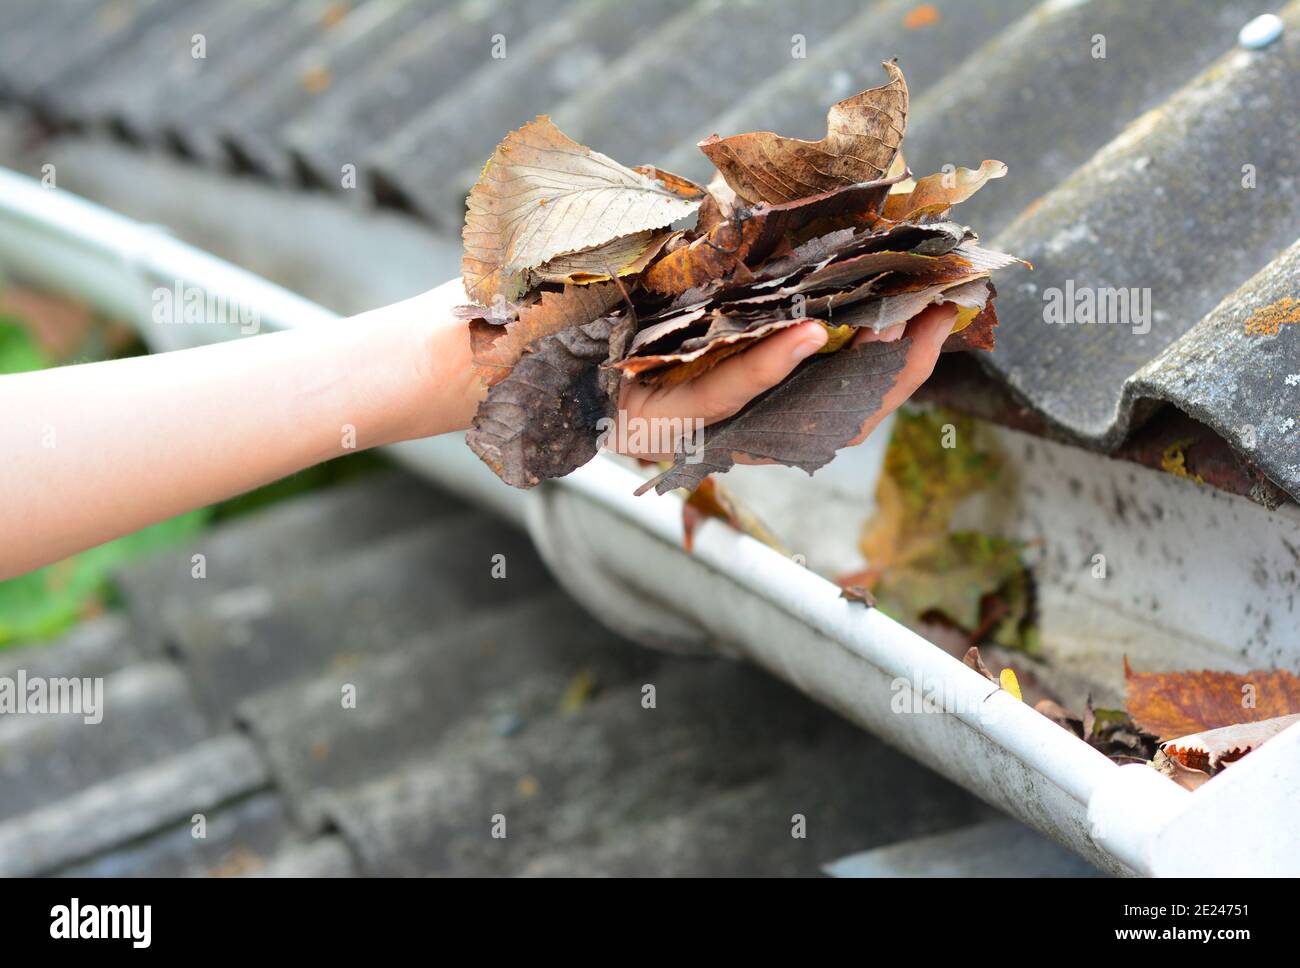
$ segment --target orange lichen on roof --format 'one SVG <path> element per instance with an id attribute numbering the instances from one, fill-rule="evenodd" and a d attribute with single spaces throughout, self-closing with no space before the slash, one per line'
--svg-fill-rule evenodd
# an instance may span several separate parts
<path id="1" fill-rule="evenodd" d="M 344 20 L 351 11 L 351 4 L 346 2 L 334 2 L 326 6 L 321 15 L 320 21 L 323 28 L 327 30 L 334 28 Z"/>
<path id="2" fill-rule="evenodd" d="M 912 30 L 930 26 L 939 21 L 941 17 L 940 11 L 932 4 L 922 4 L 909 11 L 904 17 L 904 25 L 907 29 Z"/>
<path id="3" fill-rule="evenodd" d="M 310 67 L 303 73 L 302 82 L 307 93 L 316 94 L 322 93 L 332 85 L 332 74 L 327 68 L 318 65 Z"/>
<path id="4" fill-rule="evenodd" d="M 1300 323 L 1300 301 L 1293 297 L 1286 297 L 1255 311 L 1245 323 L 1246 334 L 1270 336 L 1278 333 L 1282 325 Z"/>

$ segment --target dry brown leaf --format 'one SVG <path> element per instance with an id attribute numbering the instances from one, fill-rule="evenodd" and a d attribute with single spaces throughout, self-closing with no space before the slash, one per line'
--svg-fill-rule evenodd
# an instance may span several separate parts
<path id="1" fill-rule="evenodd" d="M 632 166 L 632 171 L 659 182 L 669 191 L 673 194 L 687 199 L 697 199 L 702 203 L 708 195 L 708 190 L 687 178 L 651 165 Z"/>
<path id="2" fill-rule="evenodd" d="M 1242 675 L 1208 670 L 1158 673 L 1134 673 L 1125 657 L 1125 673 L 1127 685 L 1127 709 L 1136 724 L 1162 741 L 1241 723 L 1254 722 L 1300 713 L 1300 677 L 1285 670 L 1259 670 Z"/>
<path id="3" fill-rule="evenodd" d="M 599 366 L 630 334 L 631 320 L 607 316 L 545 336 L 533 343 L 506 377 L 491 388 L 479 407 L 466 440 L 471 449 L 506 483 L 519 488 L 532 487 L 546 479 L 563 476 L 590 460 L 597 453 L 600 422 L 613 414 L 617 404 Z"/>
<path id="4" fill-rule="evenodd" d="M 716 280 L 729 278 L 744 282 L 751 278 L 744 262 L 757 247 L 771 249 L 780 238 L 782 227 L 774 220 L 762 215 L 741 222 L 730 220 L 717 223 L 709 233 L 669 253 L 649 268 L 641 277 L 641 286 L 651 293 L 664 296 L 675 296 L 708 285 Z"/>
<path id="5" fill-rule="evenodd" d="M 713 135 L 698 145 L 738 195 L 750 203 L 780 204 L 850 185 L 886 177 L 905 133 L 908 109 L 908 92 L 901 70 L 891 61 L 883 65 L 890 79 L 884 86 L 873 88 L 833 105 L 827 115 L 827 137 L 815 142 L 783 137 L 772 132 L 755 132 L 724 138 Z"/>
<path id="6" fill-rule="evenodd" d="M 1205 771 L 1193 768 L 1187 766 L 1177 758 L 1171 757 L 1162 751 L 1158 750 L 1151 764 L 1156 770 L 1166 776 L 1185 789 L 1193 792 L 1211 779 L 1211 774 Z"/>
<path id="7" fill-rule="evenodd" d="M 984 663 L 980 650 L 977 646 L 970 646 L 962 658 L 963 664 L 977 672 L 990 681 L 997 681 Z"/>
<path id="8" fill-rule="evenodd" d="M 611 272 L 620 277 L 633 275 L 642 271 L 677 233 L 661 229 L 635 233 L 591 249 L 559 256 L 527 274 L 531 284 L 545 282 L 575 285 L 587 285 L 611 279 Z"/>
<path id="9" fill-rule="evenodd" d="M 869 283 L 866 292 L 861 292 L 861 287 L 845 294 L 828 297 L 824 300 L 809 301 L 809 311 L 818 313 L 832 309 L 831 318 L 836 324 L 870 328 L 877 333 L 909 321 L 929 306 L 943 301 L 946 292 L 970 280 L 966 279 L 955 283 L 943 283 L 886 295 L 871 293 Z M 881 298 L 861 299 L 864 295 L 877 295 Z M 837 298 L 844 301 L 836 306 Z"/>
<path id="10" fill-rule="evenodd" d="M 967 311 L 966 306 L 959 309 L 958 323 L 943 344 L 942 352 L 973 351 L 991 351 L 995 345 L 995 328 L 999 325 L 993 301 L 996 295 L 996 288 L 990 280 L 982 280 L 987 288 L 986 302 L 966 324 L 962 326 L 962 314 Z"/>
<path id="11" fill-rule="evenodd" d="M 785 550 L 771 533 L 753 513 L 749 511 L 713 477 L 705 477 L 683 503 L 683 547 L 688 552 L 692 552 L 695 532 L 703 521 L 709 518 L 716 518 L 724 521 L 737 531 L 749 535 L 784 554 Z"/>
<path id="12" fill-rule="evenodd" d="M 1035 710 L 1061 727 L 1078 736 L 1082 736 L 1082 723 L 1080 719 L 1053 699 L 1044 698 L 1033 705 Z"/>
<path id="13" fill-rule="evenodd" d="M 673 386 L 697 377 L 729 357 L 782 330 L 803 323 L 806 319 L 775 317 L 745 328 L 735 328 L 728 332 L 712 333 L 700 338 L 707 341 L 696 347 L 671 353 L 631 356 L 611 364 L 626 376 L 635 377 L 642 383 L 654 386 Z"/>
<path id="14" fill-rule="evenodd" d="M 706 196 L 698 213 L 696 228 L 701 234 L 707 234 L 719 223 L 732 218 L 740 204 L 738 197 L 720 174 L 715 172 L 706 189 Z"/>
<path id="15" fill-rule="evenodd" d="M 802 277 L 793 291 L 807 291 L 812 289 L 844 285 L 856 282 L 870 275 L 886 272 L 925 276 L 950 269 L 969 270 L 972 264 L 959 253 L 953 252 L 942 255 L 925 255 L 904 251 L 874 251 L 832 261 Z"/>
<path id="16" fill-rule="evenodd" d="M 649 353 L 656 352 L 655 345 L 662 343 L 676 343 L 668 337 L 683 338 L 687 332 L 693 332 L 707 327 L 711 319 L 711 311 L 707 303 L 696 306 L 688 307 L 641 329 L 630 343 L 630 352 L 638 353 L 642 352 Z"/>
<path id="17" fill-rule="evenodd" d="M 848 584 L 841 587 L 840 597 L 848 601 L 864 604 L 869 608 L 874 608 L 877 604 L 875 598 L 867 588 L 860 584 Z"/>
<path id="18" fill-rule="evenodd" d="M 679 194 L 684 178 L 666 182 L 628 168 L 566 137 L 545 115 L 511 133 L 496 149 L 467 199 L 462 274 L 466 293 L 471 301 L 486 306 L 498 295 L 512 301 L 525 291 L 527 272 L 563 254 L 587 250 L 634 233 L 662 228 L 698 209 L 703 191 L 689 183 L 696 194 L 688 198 Z"/>
<path id="19" fill-rule="evenodd" d="M 976 171 L 961 166 L 950 172 L 940 172 L 920 179 L 909 194 L 891 193 L 886 200 L 883 213 L 887 218 L 900 220 L 938 214 L 969 198 L 990 180 L 1003 177 L 1007 172 L 1007 165 L 997 160 L 984 160 Z"/>
<path id="20" fill-rule="evenodd" d="M 868 281 L 850 290 L 808 300 L 805 308 L 809 315 L 822 315 L 829 312 L 831 321 L 837 324 L 871 328 L 880 332 L 911 319 L 932 304 L 953 303 L 960 307 L 955 332 L 972 322 L 988 303 L 990 295 L 987 279 L 993 269 L 1019 261 L 1009 256 L 972 246 L 962 245 L 953 252 L 969 264 L 964 268 L 958 265 L 938 266 L 932 271 L 915 275 L 894 275 Z"/>
<path id="21" fill-rule="evenodd" d="M 611 282 L 586 286 L 567 286 L 560 292 L 544 291 L 537 301 L 519 310 L 518 318 L 504 325 L 495 325 L 483 317 L 470 320 L 469 329 L 474 366 L 484 386 L 493 387 L 507 377 L 528 346 L 542 338 L 591 321 L 603 315 L 623 298 L 617 285 Z"/>
<path id="22" fill-rule="evenodd" d="M 814 224 L 827 233 L 843 228 L 837 222 L 846 219 L 855 229 L 873 229 L 883 221 L 874 213 L 880 206 L 890 186 L 888 181 L 851 185 L 779 205 L 758 205 L 752 208 L 735 207 L 727 218 L 714 219 L 704 234 L 655 263 L 641 276 L 641 286 L 652 294 L 676 298 L 721 281 L 742 284 L 753 281 L 753 274 L 747 270 L 779 252 L 795 255 L 796 249 L 785 249 L 791 240 Z M 906 227 L 909 246 L 944 235 L 944 226 L 934 225 L 921 228 Z M 865 239 L 886 245 L 893 226 L 865 235 Z M 825 224 L 827 219 L 837 221 L 833 226 Z"/>
<path id="23" fill-rule="evenodd" d="M 1300 722 L 1300 713 L 1266 720 L 1247 722 L 1205 731 L 1165 742 L 1160 748 L 1165 755 L 1191 769 L 1214 773 L 1221 767 L 1235 761 L 1263 744 L 1286 729 Z"/>

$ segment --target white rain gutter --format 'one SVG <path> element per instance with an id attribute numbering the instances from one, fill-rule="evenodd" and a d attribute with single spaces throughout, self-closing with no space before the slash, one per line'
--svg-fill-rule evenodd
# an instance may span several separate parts
<path id="1" fill-rule="evenodd" d="M 1171 834 L 1180 829 L 1234 829 L 1234 847 L 1228 859 L 1197 850 L 1192 868 L 1205 875 L 1238 867 L 1254 873 L 1300 872 L 1300 825 L 1286 821 L 1286 801 L 1253 828 L 1230 821 L 1242 803 L 1265 804 L 1298 787 L 1294 752 L 1300 748 L 1300 726 L 1242 763 L 1261 757 L 1255 770 L 1236 765 L 1192 795 L 1146 768 L 1118 766 L 930 643 L 879 612 L 841 599 L 834 584 L 762 544 L 713 521 L 701 526 L 691 555 L 683 551 L 680 497 L 632 497 L 641 477 L 614 459 L 602 456 L 568 477 L 524 493 L 502 485 L 456 436 L 410 442 L 391 449 L 396 457 L 426 477 L 526 527 L 560 580 L 595 613 L 632 638 L 706 642 L 723 651 L 745 656 L 978 795 L 1114 873 L 1150 875 L 1189 869 L 1185 844 Z M 304 326 L 336 317 L 327 309 L 167 235 L 79 198 L 0 168 L 0 268 L 25 282 L 85 300 L 107 314 L 135 323 L 152 347 L 166 349 L 224 338 L 218 327 L 151 325 L 152 291 L 181 282 L 257 309 L 267 329 Z"/>

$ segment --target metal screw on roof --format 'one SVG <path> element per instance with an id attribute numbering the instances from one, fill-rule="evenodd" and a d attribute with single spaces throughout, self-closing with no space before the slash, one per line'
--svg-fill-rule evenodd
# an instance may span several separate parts
<path id="1" fill-rule="evenodd" d="M 1238 40 L 1239 44 L 1246 49 L 1255 50 L 1263 49 L 1281 37 L 1284 25 L 1282 19 L 1274 14 L 1265 14 L 1255 18 L 1242 27 L 1239 33 Z"/>

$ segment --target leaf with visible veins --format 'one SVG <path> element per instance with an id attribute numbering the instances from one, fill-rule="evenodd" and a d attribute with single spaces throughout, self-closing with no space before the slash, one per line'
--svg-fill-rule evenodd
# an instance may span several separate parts
<path id="1" fill-rule="evenodd" d="M 1163 741 L 1241 723 L 1254 722 L 1300 713 L 1300 677 L 1285 670 L 1263 670 L 1240 674 L 1206 670 L 1157 673 L 1135 673 L 1125 658 L 1128 711 L 1137 724 Z"/>
<path id="2" fill-rule="evenodd" d="M 463 237 L 462 275 L 466 293 L 472 302 L 488 306 L 498 294 L 511 301 L 525 292 L 527 272 L 561 255 L 591 249 L 639 232 L 661 228 L 696 211 L 702 199 L 702 189 L 674 176 L 668 183 L 629 168 L 566 137 L 545 115 L 511 133 L 496 149 L 468 197 Z M 681 194 L 688 187 L 695 193 L 688 198 Z"/>
<path id="3" fill-rule="evenodd" d="M 613 282 L 586 286 L 567 286 L 560 292 L 544 292 L 537 301 L 519 310 L 518 318 L 504 325 L 495 325 L 483 317 L 471 319 L 469 323 L 474 367 L 485 387 L 492 387 L 505 379 L 530 345 L 542 338 L 599 318 L 621 301 L 621 293 Z"/>
<path id="4" fill-rule="evenodd" d="M 524 353 L 507 377 L 491 388 L 480 406 L 466 440 L 471 448 L 504 482 L 520 488 L 532 487 L 545 479 L 562 476 L 583 465 L 596 454 L 600 419 L 611 416 L 617 404 L 598 366 L 609 357 L 611 340 L 626 338 L 631 322 L 604 316 L 592 322 L 543 337 Z"/>
<path id="5" fill-rule="evenodd" d="M 749 203 L 765 202 L 775 204 L 794 201 L 816 193 L 883 178 L 888 174 L 904 135 L 908 110 L 908 92 L 901 70 L 892 61 L 883 64 L 890 81 L 833 105 L 827 115 L 827 136 L 816 142 L 784 137 L 771 132 L 756 132 L 724 138 L 714 135 L 699 144 L 702 151 L 712 161 L 735 192 Z"/>
<path id="6" fill-rule="evenodd" d="M 670 230 L 648 230 L 631 234 L 594 248 L 558 256 L 529 273 L 528 278 L 533 284 L 543 282 L 584 285 L 610 280 L 611 272 L 620 277 L 634 275 L 642 271 L 677 233 Z"/>

